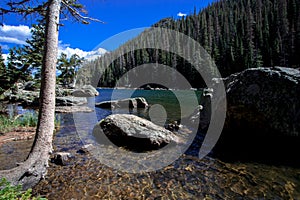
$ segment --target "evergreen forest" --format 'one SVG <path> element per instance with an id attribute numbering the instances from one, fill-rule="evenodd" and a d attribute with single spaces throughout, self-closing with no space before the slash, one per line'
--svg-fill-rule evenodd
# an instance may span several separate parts
<path id="1" fill-rule="evenodd" d="M 152 27 L 161 27 L 181 32 L 197 41 L 207 52 L 211 56 L 223 77 L 242 71 L 248 68 L 281 66 L 295 68 L 299 68 L 300 64 L 300 0 L 221 0 L 213 3 L 197 13 L 196 7 L 194 13 L 180 19 L 166 18 L 159 21 Z M 160 63 L 171 67 L 177 70 L 190 80 L 189 81 L 193 87 L 204 87 L 203 82 L 193 67 L 190 62 L 175 54 L 158 49 L 148 48 L 129 50 L 136 41 L 144 42 L 143 34 L 126 43 L 121 47 L 113 52 L 119 57 L 110 61 L 111 53 L 86 64 L 87 69 L 91 69 L 90 72 L 85 71 L 80 78 L 83 82 L 86 76 L 92 76 L 96 72 L 102 75 L 94 80 L 93 84 L 103 87 L 114 87 L 118 79 L 127 71 L 139 65 L 147 63 Z M 97 84 L 94 82 L 100 80 Z"/>

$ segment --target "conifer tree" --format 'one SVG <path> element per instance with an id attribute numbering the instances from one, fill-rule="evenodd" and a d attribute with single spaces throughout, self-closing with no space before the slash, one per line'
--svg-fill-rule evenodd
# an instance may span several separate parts
<path id="1" fill-rule="evenodd" d="M 56 70 L 58 47 L 58 31 L 60 15 L 62 13 L 66 15 L 68 11 L 72 15 L 74 19 L 84 24 L 88 24 L 91 18 L 82 15 L 82 5 L 76 0 L 51 0 L 45 1 L 21 0 L 19 1 L 9 2 L 5 8 L 0 7 L 0 14 L 7 14 L 11 13 L 27 15 L 34 13 L 42 13 L 42 16 L 45 16 L 46 23 L 45 28 L 45 42 L 42 66 L 42 75 L 40 93 L 40 100 L 38 122 L 33 145 L 26 161 L 19 166 L 13 169 L 0 171 L 0 178 L 6 177 L 8 181 L 15 185 L 22 184 L 24 189 L 32 187 L 40 181 L 47 174 L 48 161 L 52 150 L 52 146 L 54 126 L 55 96 Z"/>

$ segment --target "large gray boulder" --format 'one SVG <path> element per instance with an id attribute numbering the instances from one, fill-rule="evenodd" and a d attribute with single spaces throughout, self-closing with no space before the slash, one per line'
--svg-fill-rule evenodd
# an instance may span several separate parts
<path id="1" fill-rule="evenodd" d="M 99 122 L 94 128 L 93 133 L 98 143 L 103 143 L 103 134 L 105 134 L 110 141 L 116 145 L 124 147 L 130 150 L 138 151 L 142 151 L 155 150 L 161 148 L 170 143 L 176 144 L 180 140 L 174 133 L 147 120 L 134 115 L 124 114 L 115 114 L 107 117 Z"/>
<path id="2" fill-rule="evenodd" d="M 278 162 L 282 164 L 283 162 L 294 163 L 300 161 L 297 157 L 300 150 L 300 71 L 296 69 L 277 67 L 272 68 L 258 68 L 248 69 L 242 72 L 231 75 L 223 80 L 225 85 L 227 97 L 227 114 L 223 131 L 214 150 L 216 154 L 228 156 L 238 156 L 239 159 L 250 159 L 259 160 L 263 162 Z"/>
<path id="3" fill-rule="evenodd" d="M 93 86 L 89 85 L 85 85 L 81 87 L 80 88 L 73 91 L 72 94 L 73 96 L 78 97 L 91 97 L 98 96 L 99 94 L 99 93 Z"/>
<path id="4" fill-rule="evenodd" d="M 118 100 L 108 101 L 106 101 L 98 103 L 95 104 L 96 107 L 109 109 L 124 108 L 145 108 L 149 106 L 145 98 L 141 97 L 137 97 L 133 98 L 130 98 Z"/>
<path id="5" fill-rule="evenodd" d="M 227 97 L 227 116 L 225 126 L 225 128 L 232 129 L 241 128 L 247 130 L 258 130 L 267 134 L 273 134 L 296 136 L 300 136 L 300 71 L 295 69 L 279 67 L 275 67 L 273 68 L 258 68 L 248 69 L 240 73 L 234 74 L 224 79 Z"/>

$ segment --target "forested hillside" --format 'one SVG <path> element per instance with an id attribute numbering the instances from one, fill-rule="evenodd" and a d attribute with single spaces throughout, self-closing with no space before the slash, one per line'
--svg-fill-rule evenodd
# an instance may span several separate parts
<path id="1" fill-rule="evenodd" d="M 189 36 L 198 41 L 213 58 L 223 77 L 233 73 L 241 71 L 247 68 L 280 66 L 298 68 L 300 65 L 300 0 L 221 0 L 210 5 L 198 13 L 194 12 L 193 14 L 178 20 L 170 18 L 163 19 L 152 26 L 167 28 L 181 32 Z M 134 67 L 146 63 L 161 63 L 173 67 L 187 77 L 194 87 L 200 87 L 203 85 L 198 82 L 199 78 L 192 66 L 182 58 L 170 53 L 155 49 L 149 49 L 145 48 L 125 54 L 119 51 L 119 58 L 114 61 L 107 70 L 103 71 L 106 67 L 102 60 L 104 58 L 92 62 L 87 65 L 93 68 L 97 68 L 102 75 L 98 86 L 112 87 L 117 79 L 124 73 Z M 131 41 L 124 45 L 130 46 Z"/>

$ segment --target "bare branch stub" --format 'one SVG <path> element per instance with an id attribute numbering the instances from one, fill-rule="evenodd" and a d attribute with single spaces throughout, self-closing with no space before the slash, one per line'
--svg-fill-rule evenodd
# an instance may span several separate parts
<path id="1" fill-rule="evenodd" d="M 68 11 L 75 20 L 79 22 L 85 24 L 89 24 L 91 20 L 92 21 L 103 23 L 106 23 L 98 19 L 85 16 L 80 13 L 82 13 L 86 14 L 87 12 L 87 11 L 83 9 L 83 7 L 79 4 L 75 4 L 76 0 L 71 5 L 69 1 L 67 0 L 62 0 L 62 3 L 63 5 Z"/>

